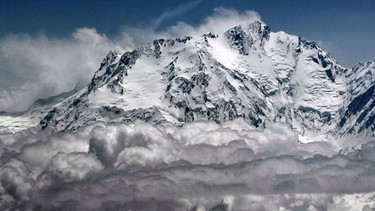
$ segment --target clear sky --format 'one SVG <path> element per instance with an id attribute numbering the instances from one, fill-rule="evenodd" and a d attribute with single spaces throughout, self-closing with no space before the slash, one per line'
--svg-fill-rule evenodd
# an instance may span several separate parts
<path id="1" fill-rule="evenodd" d="M 180 0 L 168 1 L 164 0 L 158 1 L 149 0 L 145 1 L 121 0 L 69 0 L 65 1 L 55 0 L 42 0 L 38 1 L 22 0 L 15 1 L 0 1 L 0 38 L 12 34 L 29 34 L 34 35 L 42 33 L 48 36 L 59 37 L 69 36 L 77 27 L 94 27 L 99 33 L 103 33 L 110 37 L 115 36 L 127 27 L 132 26 L 142 27 L 152 24 L 164 13 L 168 11 L 172 12 L 184 4 L 188 7 L 170 15 L 165 16 L 157 29 L 157 31 L 174 24 L 178 21 L 182 21 L 192 25 L 201 23 L 211 13 L 215 7 L 233 8 L 240 12 L 246 10 L 253 10 L 260 14 L 262 20 L 270 26 L 273 31 L 283 30 L 289 33 L 301 36 L 307 39 L 319 42 L 344 66 L 351 67 L 360 61 L 375 60 L 375 0 L 230 0 L 212 0 L 192 1 Z"/>

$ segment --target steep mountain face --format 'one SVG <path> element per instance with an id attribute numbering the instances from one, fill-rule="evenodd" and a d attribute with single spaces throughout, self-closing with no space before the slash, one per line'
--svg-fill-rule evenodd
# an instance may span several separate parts
<path id="1" fill-rule="evenodd" d="M 82 126 L 101 121 L 112 123 L 130 123 L 139 119 L 155 123 L 166 121 L 176 124 L 193 121 L 206 120 L 221 122 L 239 118 L 243 118 L 256 127 L 265 127 L 273 122 L 282 122 L 306 136 L 327 135 L 363 134 L 369 136 L 374 136 L 374 80 L 374 63 L 366 63 L 349 70 L 342 67 L 327 53 L 316 44 L 282 32 L 271 32 L 268 26 L 260 22 L 255 22 L 250 24 L 236 26 L 221 34 L 207 33 L 200 37 L 188 37 L 173 39 L 158 39 L 130 52 L 122 54 L 111 52 L 106 56 L 88 86 L 52 108 L 40 122 L 41 127 L 57 131 L 74 130 Z"/>
<path id="2" fill-rule="evenodd" d="M 368 62 L 366 63 L 361 63 L 348 72 L 346 76 L 347 80 L 347 85 L 348 93 L 346 97 L 344 106 L 340 109 L 341 117 L 338 127 L 342 128 L 341 135 L 350 134 L 363 134 L 369 136 L 374 136 L 375 126 L 375 63 Z"/>

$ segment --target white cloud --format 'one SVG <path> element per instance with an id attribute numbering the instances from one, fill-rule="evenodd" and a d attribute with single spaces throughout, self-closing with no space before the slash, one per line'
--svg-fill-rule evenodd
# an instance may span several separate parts
<path id="1" fill-rule="evenodd" d="M 26 203 L 30 200 L 30 194 L 32 189 L 32 185 L 30 181 L 30 177 L 31 172 L 28 166 L 21 161 L 16 159 L 12 159 L 1 166 L 0 171 L 0 207 L 2 210 L 11 209 L 19 206 Z"/>
<path id="2" fill-rule="evenodd" d="M 98 34 L 95 29 L 84 28 L 80 28 L 72 34 L 72 37 L 66 39 L 48 38 L 42 35 L 37 37 L 23 36 L 13 35 L 0 40 L 0 60 L 2 64 L 0 84 L 1 88 L 0 95 L 0 110 L 3 110 L 12 112 L 26 110 L 37 98 L 44 98 L 58 94 L 62 92 L 71 90 L 79 83 L 86 84 L 100 64 L 101 60 L 109 50 L 115 50 L 122 51 L 122 48 L 109 39 L 104 35 Z"/>
<path id="3" fill-rule="evenodd" d="M 223 8 L 215 8 L 213 15 L 206 18 L 203 23 L 195 27 L 182 22 L 180 22 L 176 25 L 168 28 L 166 33 L 171 35 L 178 36 L 190 35 L 195 36 L 199 36 L 203 34 L 208 32 L 212 32 L 217 34 L 221 34 L 230 28 L 242 24 L 251 23 L 257 20 L 260 21 L 261 19 L 258 13 L 251 11 L 246 11 L 242 13 L 237 12 L 236 10 Z"/>
<path id="4" fill-rule="evenodd" d="M 58 152 L 51 160 L 48 170 L 52 172 L 62 179 L 66 182 L 79 181 L 85 178 L 89 175 L 93 175 L 103 169 L 103 164 L 98 161 L 94 155 L 85 153 L 74 153 L 66 154 L 62 152 Z"/>
<path id="5" fill-rule="evenodd" d="M 183 128 L 170 125 L 151 125 L 147 123 L 139 122 L 129 125 L 96 125 L 85 127 L 74 133 L 48 135 L 41 131 L 31 130 L 15 136 L 13 141 L 5 141 L 1 152 L 0 177 L 3 181 L 0 190 L 0 206 L 14 206 L 30 208 L 40 206 L 46 209 L 57 209 L 63 207 L 74 209 L 134 208 L 147 210 L 152 207 L 186 210 L 195 207 L 205 210 L 210 208 L 227 206 L 233 210 L 245 210 L 249 208 L 270 210 L 275 209 L 297 210 L 342 209 L 361 209 L 366 205 L 374 207 L 371 197 L 375 196 L 375 178 L 373 174 L 375 167 L 375 157 L 372 152 L 375 145 L 373 140 L 358 146 L 350 151 L 342 150 L 340 154 L 336 143 L 324 142 L 314 143 L 320 151 L 311 150 L 310 144 L 299 144 L 295 133 L 283 125 L 276 124 L 263 131 L 256 130 L 241 119 L 220 124 L 209 122 L 188 123 Z M 4 184 L 11 184 L 15 192 L 10 191 Z M 0 137 L 3 140 L 10 137 L 5 135 Z"/>
<path id="6" fill-rule="evenodd" d="M 154 24 L 153 27 L 156 28 L 166 19 L 175 17 L 183 14 L 199 5 L 202 1 L 203 0 L 195 0 L 184 4 L 179 5 L 178 7 L 172 10 L 168 10 L 162 13 L 159 17 L 154 20 Z"/>

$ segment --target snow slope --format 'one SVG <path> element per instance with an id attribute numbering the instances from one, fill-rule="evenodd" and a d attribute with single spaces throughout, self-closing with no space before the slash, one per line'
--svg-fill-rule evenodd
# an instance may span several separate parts
<path id="1" fill-rule="evenodd" d="M 88 86 L 60 103 L 55 105 L 40 122 L 41 127 L 56 131 L 74 130 L 80 127 L 99 121 L 110 123 L 130 123 L 139 119 L 150 122 L 171 122 L 175 124 L 203 120 L 209 120 L 220 122 L 241 118 L 257 127 L 266 127 L 274 122 L 285 123 L 305 137 L 313 137 L 340 136 L 350 134 L 360 134 L 374 137 L 374 63 L 362 64 L 352 69 L 344 69 L 326 52 L 315 43 L 304 40 L 299 37 L 282 32 L 271 32 L 268 26 L 257 21 L 249 24 L 235 26 L 220 34 L 207 33 L 199 37 L 187 37 L 172 39 L 158 39 L 130 52 L 122 54 L 111 52 L 104 59 Z"/>

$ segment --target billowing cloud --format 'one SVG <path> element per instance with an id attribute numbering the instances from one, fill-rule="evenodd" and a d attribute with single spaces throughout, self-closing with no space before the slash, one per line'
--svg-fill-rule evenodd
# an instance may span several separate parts
<path id="1" fill-rule="evenodd" d="M 3 146 L 1 157 L 0 207 L 54 209 L 64 208 L 77 209 L 121 209 L 144 210 L 150 209 L 163 210 L 246 210 L 250 208 L 257 210 L 303 210 L 350 209 L 375 208 L 371 199 L 375 194 L 375 157 L 373 153 L 375 145 L 373 140 L 343 149 L 336 143 L 330 143 L 330 140 L 306 144 L 299 143 L 297 134 L 281 124 L 275 124 L 264 130 L 255 129 L 242 120 L 239 119 L 221 124 L 210 122 L 189 123 L 182 127 L 178 127 L 168 124 L 155 125 L 139 122 L 129 125 L 111 125 L 97 124 L 83 128 L 75 133 L 57 134 L 49 134 L 33 129 L 16 134 L 11 141 L 7 141 L 10 137 L 6 135 L 0 135 Z"/>
<path id="2" fill-rule="evenodd" d="M 80 28 L 72 34 L 72 36 L 66 39 L 49 38 L 42 35 L 36 37 L 16 35 L 12 35 L 0 40 L 0 61 L 2 65 L 0 73 L 0 110 L 5 111 L 21 111 L 27 109 L 37 98 L 44 98 L 72 90 L 76 85 L 81 86 L 87 83 L 91 76 L 98 67 L 103 56 L 110 50 L 114 50 L 123 51 L 120 47 L 110 40 L 104 35 L 98 34 L 95 29 L 84 28 Z"/>
<path id="3" fill-rule="evenodd" d="M 232 27 L 242 24 L 251 23 L 257 20 L 260 21 L 261 19 L 258 13 L 251 11 L 247 11 L 240 13 L 236 10 L 219 7 L 214 9 L 213 15 L 206 18 L 203 23 L 197 26 L 192 26 L 182 22 L 177 23 L 176 25 L 172 26 L 167 29 L 166 33 L 175 36 L 182 36 L 186 35 L 199 36 L 203 34 L 208 32 L 212 32 L 218 34 L 222 33 Z"/>
<path id="4" fill-rule="evenodd" d="M 102 163 L 98 161 L 94 155 L 85 153 L 74 153 L 66 154 L 59 151 L 50 161 L 48 171 L 56 175 L 64 181 L 67 182 L 78 181 L 82 180 L 91 174 L 94 174 L 98 172 L 103 169 Z"/>
<path id="5" fill-rule="evenodd" d="M 181 14 L 193 8 L 199 4 L 201 0 L 197 0 L 189 3 L 181 5 L 174 10 L 167 11 L 157 18 L 153 24 L 147 27 L 138 28 L 130 27 L 124 28 L 120 36 L 109 39 L 106 35 L 98 33 L 94 28 L 78 28 L 69 38 L 52 38 L 42 35 L 34 37 L 27 35 L 10 35 L 0 40 L 0 60 L 1 64 L 0 75 L 0 111 L 15 112 L 23 111 L 30 107 L 33 102 L 39 98 L 45 98 L 59 94 L 71 90 L 77 86 L 81 87 L 88 83 L 99 66 L 102 59 L 111 50 L 121 53 L 138 47 L 157 38 L 170 38 L 188 36 L 199 36 L 210 31 L 216 33 L 220 33 L 233 26 L 243 23 L 250 23 L 256 20 L 260 20 L 259 15 L 252 11 L 247 11 L 243 13 L 239 13 L 235 10 L 220 8 L 215 9 L 213 15 L 208 17 L 199 26 L 192 26 L 182 22 L 170 27 L 163 31 L 156 31 L 156 26 L 165 19 Z"/>

